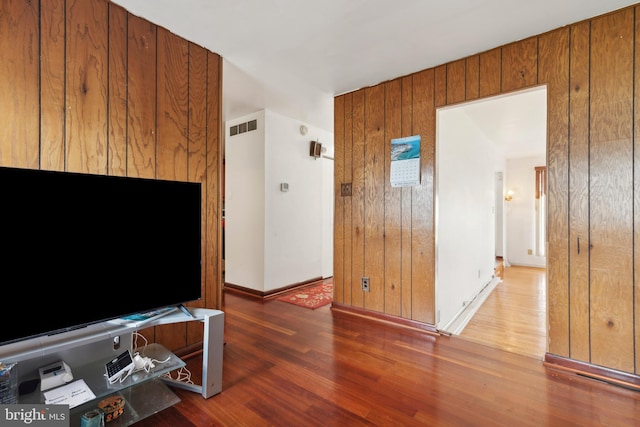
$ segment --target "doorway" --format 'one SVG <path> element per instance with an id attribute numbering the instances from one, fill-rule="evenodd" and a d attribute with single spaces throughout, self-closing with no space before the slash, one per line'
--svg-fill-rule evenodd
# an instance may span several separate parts
<path id="1" fill-rule="evenodd" d="M 512 265 L 546 269 L 545 257 L 534 251 L 535 224 L 531 223 L 535 215 L 527 210 L 535 205 L 533 194 L 535 173 L 533 168 L 546 165 L 546 85 L 526 90 L 442 108 L 437 111 L 436 156 L 436 325 L 443 332 L 458 335 L 501 280 L 496 274 L 496 257 L 501 255 L 507 269 Z M 512 192 L 511 202 L 503 201 L 508 190 Z M 503 177 L 502 185 L 497 185 L 498 177 Z M 533 176 L 529 182 L 527 176 Z"/>

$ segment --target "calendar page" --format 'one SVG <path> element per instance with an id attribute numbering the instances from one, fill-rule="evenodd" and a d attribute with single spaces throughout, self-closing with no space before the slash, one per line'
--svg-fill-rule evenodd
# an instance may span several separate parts
<path id="1" fill-rule="evenodd" d="M 399 187 L 419 185 L 420 181 L 420 135 L 394 139 L 391 140 L 391 152 L 390 181 L 392 187 Z"/>

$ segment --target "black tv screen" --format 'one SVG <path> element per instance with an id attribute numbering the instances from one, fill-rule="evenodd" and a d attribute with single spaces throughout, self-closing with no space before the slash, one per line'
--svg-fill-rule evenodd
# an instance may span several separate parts
<path id="1" fill-rule="evenodd" d="M 0 276 L 3 307 L 0 313 L 0 344 L 61 332 L 127 315 L 194 301 L 201 299 L 201 184 L 196 183 L 0 167 L 0 243 L 2 250 L 0 257 Z M 25 316 L 19 316 L 18 310 L 24 310 Z"/>

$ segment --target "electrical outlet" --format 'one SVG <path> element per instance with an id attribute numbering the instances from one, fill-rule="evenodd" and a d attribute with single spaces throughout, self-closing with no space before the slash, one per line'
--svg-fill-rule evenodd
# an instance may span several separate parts
<path id="1" fill-rule="evenodd" d="M 532 249 L 528 249 L 528 255 L 532 255 L 533 253 Z"/>
<path id="2" fill-rule="evenodd" d="M 362 277 L 361 282 L 362 291 L 368 292 L 370 291 L 370 287 L 369 278 L 367 277 Z"/>
<path id="3" fill-rule="evenodd" d="M 352 196 L 352 184 L 350 183 L 342 183 L 341 186 L 341 196 Z"/>

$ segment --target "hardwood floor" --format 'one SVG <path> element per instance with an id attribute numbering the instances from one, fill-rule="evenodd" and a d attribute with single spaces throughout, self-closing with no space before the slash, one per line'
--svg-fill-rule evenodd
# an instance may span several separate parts
<path id="1" fill-rule="evenodd" d="M 496 348 L 536 358 L 542 360 L 546 351 L 546 278 L 544 269 L 527 267 L 512 266 L 505 268 L 502 274 L 502 282 L 498 284 L 459 335 L 459 337 Z"/>
<path id="2" fill-rule="evenodd" d="M 182 402 L 138 423 L 137 427 L 272 426 L 545 426 L 637 426 L 640 412 L 640 392 L 545 368 L 540 360 L 476 343 L 460 337 L 434 336 L 422 332 L 332 311 L 328 305 L 313 311 L 275 300 L 263 301 L 227 292 L 224 299 L 225 325 L 224 371 L 222 392 L 208 399 L 189 391 L 174 389 Z M 194 377 L 199 378 L 199 358 L 187 360 Z"/>

